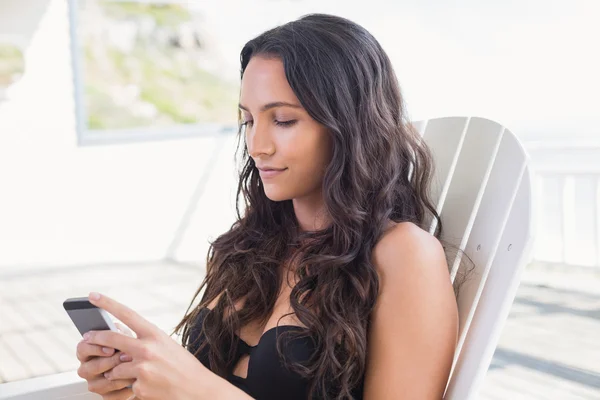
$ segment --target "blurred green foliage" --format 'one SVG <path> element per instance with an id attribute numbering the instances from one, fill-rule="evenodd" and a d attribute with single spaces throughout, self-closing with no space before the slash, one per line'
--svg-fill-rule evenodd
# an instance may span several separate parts
<path id="1" fill-rule="evenodd" d="M 13 82 L 17 77 L 23 73 L 24 69 L 24 59 L 22 51 L 17 47 L 13 45 L 5 44 L 0 43 L 0 86 L 7 86 Z"/>
<path id="2" fill-rule="evenodd" d="M 235 123 L 238 97 L 238 84 L 205 69 L 202 62 L 207 53 L 200 48 L 183 48 L 170 42 L 166 43 L 137 35 L 132 50 L 127 52 L 104 37 L 93 36 L 86 31 L 86 26 L 79 25 L 79 29 L 83 34 L 83 44 L 86 111 L 89 129 L 115 129 L 200 123 Z M 107 19 L 113 23 L 125 22 L 134 26 L 141 17 L 151 16 L 157 24 L 157 29 L 177 35 L 177 24 L 191 20 L 191 14 L 183 6 L 174 4 L 146 4 L 130 2 L 115 2 L 100 0 L 103 22 Z"/>

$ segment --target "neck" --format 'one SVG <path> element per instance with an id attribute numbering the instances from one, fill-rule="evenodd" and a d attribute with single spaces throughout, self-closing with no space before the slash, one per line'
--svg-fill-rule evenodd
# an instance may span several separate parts
<path id="1" fill-rule="evenodd" d="M 325 209 L 322 193 L 320 191 L 313 194 L 308 195 L 301 198 L 296 198 L 292 200 L 295 215 L 301 231 L 315 231 L 325 229 L 331 222 L 331 220 Z"/>

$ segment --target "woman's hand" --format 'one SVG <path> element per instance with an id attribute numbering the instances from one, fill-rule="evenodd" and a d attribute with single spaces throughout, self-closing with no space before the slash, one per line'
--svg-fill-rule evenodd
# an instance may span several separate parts
<path id="1" fill-rule="evenodd" d="M 103 374 L 121 363 L 120 357 L 121 353 L 117 352 L 112 348 L 91 344 L 83 340 L 77 346 L 77 350 L 76 355 L 81 364 L 78 370 L 78 375 L 88 381 L 88 391 L 102 395 L 104 400 L 128 400 L 133 394 L 130 387 L 134 381 L 133 379 L 127 380 L 115 380 L 111 381 L 105 378 Z M 131 332 L 117 323 L 117 327 L 119 331 L 129 336 L 133 336 Z"/>
<path id="2" fill-rule="evenodd" d="M 92 292 L 89 297 L 90 302 L 110 313 L 132 329 L 137 334 L 137 338 L 130 337 L 111 331 L 90 331 L 84 337 L 85 344 L 122 350 L 121 360 L 126 362 L 115 364 L 111 370 L 104 373 L 104 377 L 111 382 L 129 382 L 133 381 L 132 392 L 138 399 L 145 400 L 163 399 L 194 400 L 206 398 L 210 395 L 217 376 L 204 367 L 192 354 L 157 327 L 127 307 L 106 296 L 101 296 Z"/>

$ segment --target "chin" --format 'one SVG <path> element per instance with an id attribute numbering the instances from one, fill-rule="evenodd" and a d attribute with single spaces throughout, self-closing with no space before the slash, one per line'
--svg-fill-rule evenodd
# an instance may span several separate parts
<path id="1" fill-rule="evenodd" d="M 276 191 L 265 191 L 265 193 L 266 197 L 272 201 L 277 202 L 288 200 L 290 199 L 290 197 Z"/>
<path id="2" fill-rule="evenodd" d="M 264 187 L 264 190 L 266 197 L 272 201 L 277 202 L 288 200 L 292 198 L 286 191 L 279 190 L 279 188 L 273 187 Z"/>

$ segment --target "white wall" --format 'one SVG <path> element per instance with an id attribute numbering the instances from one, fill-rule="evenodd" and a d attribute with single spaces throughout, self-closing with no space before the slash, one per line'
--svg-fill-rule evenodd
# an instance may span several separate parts
<path id="1" fill-rule="evenodd" d="M 26 74 L 11 90 L 11 100 L 0 104 L 0 270 L 11 271 L 29 266 L 52 266 L 161 259 L 165 256 L 217 143 L 214 137 L 135 144 L 86 147 L 78 147 L 76 143 L 73 91 L 69 49 L 67 1 L 51 0 L 34 33 L 26 53 Z M 206 191 L 214 195 L 203 199 L 194 217 L 205 222 L 190 229 L 194 232 L 181 243 L 181 259 L 202 260 L 206 249 L 206 238 L 210 233 L 223 231 L 231 220 L 229 182 L 222 178 L 210 180 Z M 233 173 L 233 143 L 229 139 L 222 153 L 231 153 L 218 165 L 227 177 L 227 168 Z M 210 210 L 203 208 L 203 203 L 215 207 Z"/>

